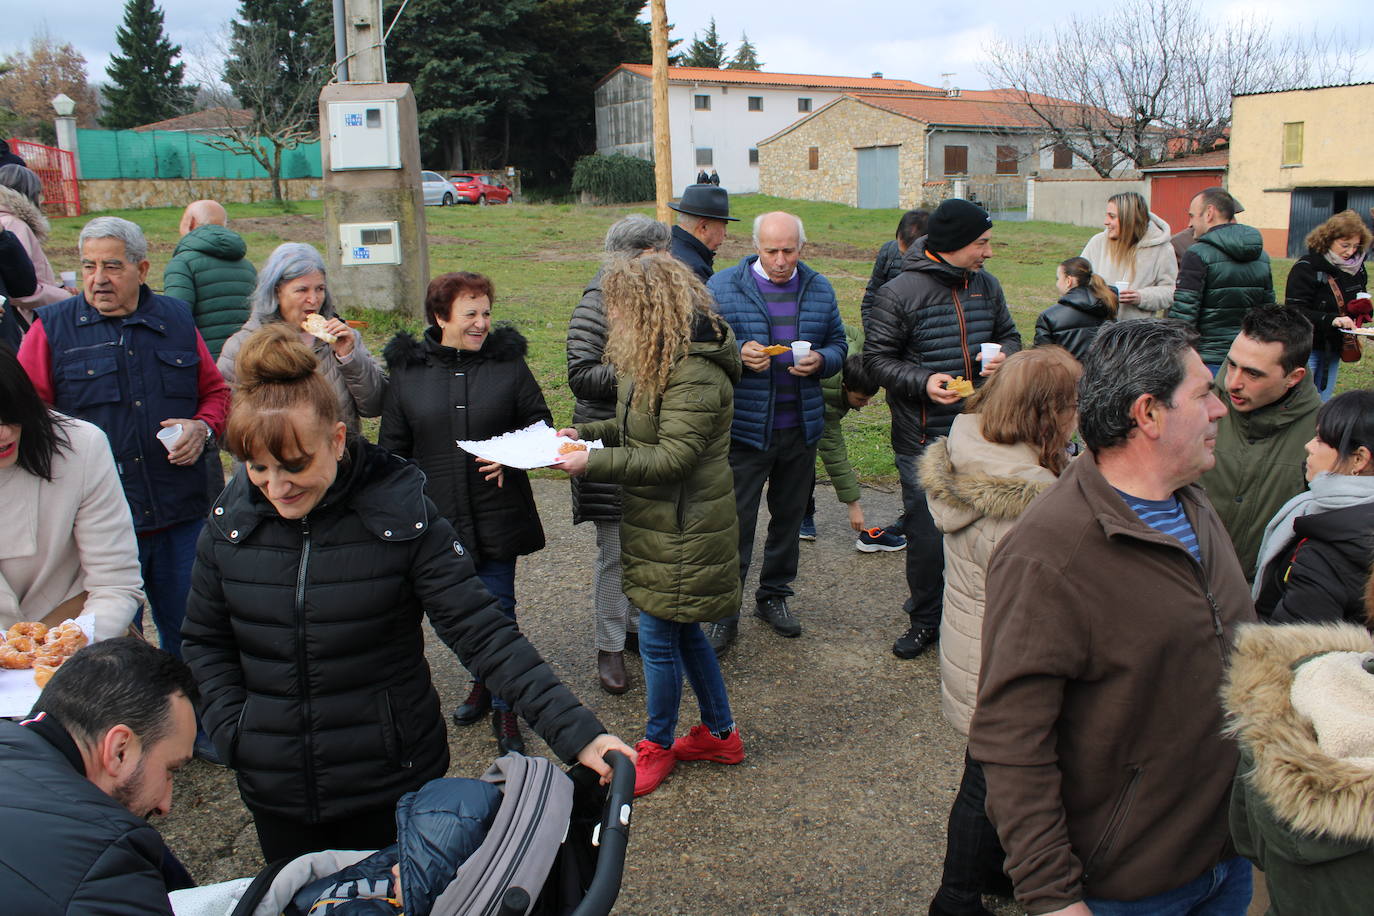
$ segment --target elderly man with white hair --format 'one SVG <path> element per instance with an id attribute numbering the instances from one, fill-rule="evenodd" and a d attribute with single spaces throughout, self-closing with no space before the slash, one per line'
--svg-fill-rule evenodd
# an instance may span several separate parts
<path id="1" fill-rule="evenodd" d="M 153 293 L 145 283 L 150 266 L 144 234 L 136 224 L 113 216 L 92 219 L 79 234 L 83 293 L 37 310 L 35 322 L 25 338 L 18 357 L 43 400 L 57 411 L 94 423 L 107 434 L 133 518 L 144 585 L 162 648 L 180 658 L 181 634 L 196 541 L 210 506 L 200 456 L 214 435 L 222 434 L 231 396 L 189 312 L 182 302 Z"/>
<path id="2" fill-rule="evenodd" d="M 800 636 L 801 626 L 787 602 L 799 563 L 798 536 L 814 483 L 817 447 L 824 428 L 825 407 L 820 380 L 841 371 L 848 347 L 831 282 L 801 261 L 806 236 L 800 217 L 782 211 L 761 214 L 754 222 L 753 240 L 756 251 L 734 266 L 714 275 L 707 284 L 740 344 L 745 373 L 735 387 L 730 459 L 740 522 L 740 576 L 746 579 L 751 559 L 759 504 L 767 483 L 770 518 L 753 613 L 785 638 Z M 739 615 L 712 623 L 707 635 L 718 654 L 725 651 L 735 638 Z"/>

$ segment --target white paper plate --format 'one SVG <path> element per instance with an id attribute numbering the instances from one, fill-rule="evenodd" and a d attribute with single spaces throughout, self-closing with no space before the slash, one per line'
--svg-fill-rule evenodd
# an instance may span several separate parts
<path id="1" fill-rule="evenodd" d="M 0 717 L 27 716 L 41 691 L 34 680 L 34 673 L 32 669 L 1 669 L 0 674 Z M 95 618 L 90 614 L 83 614 L 75 620 L 87 637 L 88 642 L 94 641 Z"/>

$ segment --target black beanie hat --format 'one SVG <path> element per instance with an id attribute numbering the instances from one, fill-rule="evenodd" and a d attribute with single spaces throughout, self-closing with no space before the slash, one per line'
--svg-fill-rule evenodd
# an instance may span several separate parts
<path id="1" fill-rule="evenodd" d="M 992 227 L 992 220 L 984 209 L 964 199 L 950 198 L 941 203 L 929 219 L 926 246 L 928 250 L 939 253 L 945 253 L 957 251 L 972 243 Z"/>

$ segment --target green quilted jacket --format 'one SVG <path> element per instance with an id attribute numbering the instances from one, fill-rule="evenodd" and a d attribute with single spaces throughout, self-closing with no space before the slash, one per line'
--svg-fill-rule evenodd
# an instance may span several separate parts
<path id="1" fill-rule="evenodd" d="M 1276 303 L 1269 256 L 1263 251 L 1263 239 L 1258 229 L 1240 224 L 1223 224 L 1210 230 L 1188 249 L 1180 264 L 1174 301 L 1168 315 L 1196 327 L 1201 336 L 1198 349 L 1205 364 L 1215 366 L 1222 362 L 1240 328 L 1242 317 L 1252 307 Z"/>
<path id="2" fill-rule="evenodd" d="M 840 503 L 848 504 L 860 500 L 861 493 L 857 477 L 849 460 L 846 444 L 840 421 L 851 409 L 843 391 L 843 371 L 821 380 L 821 387 L 825 405 L 825 425 L 818 447 L 818 454 Z M 844 325 L 849 354 L 862 352 L 863 335 L 861 330 Z"/>
<path id="3" fill-rule="evenodd" d="M 702 320 L 686 355 L 672 371 L 660 402 L 653 405 L 632 405 L 633 379 L 618 378 L 618 399 L 615 419 L 579 424 L 578 433 L 585 439 L 602 439 L 607 448 L 590 451 L 586 474 L 587 481 L 618 483 L 624 488 L 621 533 L 623 590 L 638 609 L 665 620 L 702 623 L 738 613 L 740 601 L 738 526 L 732 475 L 728 461 L 733 413 L 733 388 L 743 370 L 734 334 L 724 322 L 719 333 Z"/>
<path id="4" fill-rule="evenodd" d="M 186 301 L 191 307 L 194 320 L 212 355 L 217 359 L 225 341 L 242 327 L 249 314 L 249 299 L 256 285 L 256 270 L 246 259 L 246 244 L 237 233 L 219 225 L 204 225 L 182 237 L 164 272 L 164 295 Z"/>

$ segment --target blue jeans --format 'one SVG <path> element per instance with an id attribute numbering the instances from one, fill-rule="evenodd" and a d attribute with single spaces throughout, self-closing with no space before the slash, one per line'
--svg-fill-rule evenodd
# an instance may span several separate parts
<path id="1" fill-rule="evenodd" d="M 181 629 L 189 593 L 197 540 L 205 520 L 197 518 L 162 530 L 137 537 L 139 560 L 144 587 L 161 648 L 180 659 L 182 642 Z M 142 608 L 133 619 L 135 628 L 142 629 Z"/>
<path id="2" fill-rule="evenodd" d="M 1253 891 L 1252 867 L 1249 861 L 1240 856 L 1222 862 L 1199 877 L 1178 888 L 1145 898 L 1129 901 L 1117 901 L 1089 897 L 1085 901 L 1095 916 L 1245 916 Z"/>
<path id="3" fill-rule="evenodd" d="M 1307 364 L 1308 373 L 1319 392 L 1320 400 L 1324 403 L 1332 397 L 1335 391 L 1338 369 L 1341 363 L 1338 352 L 1326 350 L 1314 349 Z"/>
<path id="4" fill-rule="evenodd" d="M 506 561 L 486 561 L 475 565 L 475 572 L 486 588 L 497 600 L 500 610 L 512 620 L 516 620 L 515 578 L 516 560 Z M 492 695 L 492 708 L 500 710 L 509 710 L 509 706 L 502 698 Z"/>
<path id="5" fill-rule="evenodd" d="M 716 656 L 698 624 L 668 621 L 641 612 L 639 636 L 647 709 L 646 738 L 663 747 L 672 747 L 682 695 L 684 673 L 696 695 L 702 721 L 712 732 L 721 733 L 733 727 L 734 722 Z"/>

